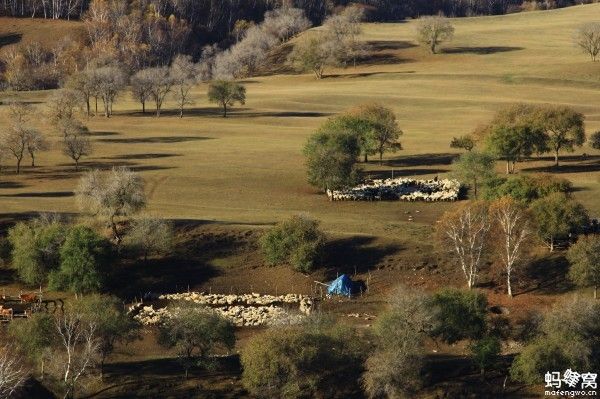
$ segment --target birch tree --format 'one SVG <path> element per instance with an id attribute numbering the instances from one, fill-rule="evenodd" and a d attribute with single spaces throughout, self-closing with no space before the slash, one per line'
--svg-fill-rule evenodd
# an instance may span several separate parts
<path id="1" fill-rule="evenodd" d="M 9 344 L 0 347 L 0 397 L 5 398 L 10 398 L 15 394 L 24 383 L 27 377 L 27 372 L 23 364 L 23 360 L 16 352 L 13 345 Z"/>
<path id="2" fill-rule="evenodd" d="M 453 255 L 464 274 L 469 290 L 476 284 L 484 252 L 488 245 L 488 240 L 491 223 L 488 206 L 484 201 L 476 201 L 466 203 L 456 210 L 452 211 L 446 212 L 438 226 L 438 236 L 441 244 L 444 248 L 448 248 Z"/>
<path id="3" fill-rule="evenodd" d="M 179 107 L 179 115 L 182 119 L 185 105 L 194 104 L 190 97 L 190 92 L 196 82 L 196 77 L 198 73 L 198 68 L 192 61 L 190 56 L 178 55 L 174 60 L 171 66 L 170 77 L 172 79 L 174 90 L 174 95 Z"/>
<path id="4" fill-rule="evenodd" d="M 511 279 L 513 271 L 519 264 L 522 260 L 528 247 L 533 232 L 531 219 L 525 207 L 520 203 L 510 197 L 504 197 L 491 204 L 490 209 L 490 213 L 498 233 L 496 236 L 500 257 L 506 272 L 507 284 L 507 293 L 511 298 L 513 295 Z"/>

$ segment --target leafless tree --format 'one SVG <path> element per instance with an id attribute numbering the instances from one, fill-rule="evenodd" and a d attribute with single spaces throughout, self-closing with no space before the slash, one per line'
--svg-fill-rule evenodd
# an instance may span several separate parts
<path id="1" fill-rule="evenodd" d="M 35 168 L 35 157 L 36 153 L 49 150 L 50 146 L 44 135 L 38 130 L 32 129 L 29 133 L 26 145 L 27 152 L 28 152 L 31 158 L 31 166 Z"/>
<path id="2" fill-rule="evenodd" d="M 56 91 L 53 95 L 51 95 L 47 102 L 48 110 L 48 115 L 52 123 L 57 124 L 60 120 L 67 119 L 73 119 L 80 102 L 80 97 L 77 92 L 71 89 L 65 89 L 67 88 Z"/>
<path id="3" fill-rule="evenodd" d="M 133 221 L 131 228 L 125 239 L 126 244 L 140 251 L 146 261 L 148 256 L 152 254 L 165 254 L 169 252 L 172 246 L 173 233 L 171 224 L 162 219 L 150 217 L 143 217 Z"/>
<path id="4" fill-rule="evenodd" d="M 438 226 L 438 236 L 443 249 L 449 249 L 456 259 L 467 280 L 467 285 L 469 289 L 475 285 L 483 259 L 482 258 L 485 250 L 489 244 L 488 240 L 491 223 L 488 210 L 488 206 L 485 202 L 475 201 L 460 206 L 457 210 L 446 212 L 443 217 Z"/>
<path id="5" fill-rule="evenodd" d="M 118 218 L 131 216 L 137 213 L 146 206 L 146 195 L 144 191 L 144 180 L 136 173 L 124 167 L 114 168 L 109 172 L 103 175 L 99 170 L 92 171 L 81 177 L 76 193 L 78 203 L 81 208 L 89 213 L 106 221 L 112 230 L 115 241 L 120 244 L 122 237 L 117 224 Z"/>
<path id="6" fill-rule="evenodd" d="M 106 66 L 100 68 L 95 72 L 98 79 L 98 93 L 104 104 L 104 114 L 107 118 L 111 116 L 114 101 L 119 92 L 123 90 L 127 81 L 126 73 L 118 66 Z"/>
<path id="7" fill-rule="evenodd" d="M 14 349 L 14 345 L 10 344 L 6 344 L 0 347 L 0 397 L 5 398 L 10 398 L 19 390 L 25 381 L 28 375 L 27 371 L 24 366 L 24 361 Z"/>
<path id="8" fill-rule="evenodd" d="M 419 18 L 417 25 L 417 41 L 428 48 L 432 54 L 435 54 L 439 45 L 443 42 L 452 39 L 454 32 L 454 27 L 448 19 L 442 16 L 426 16 Z"/>
<path id="9" fill-rule="evenodd" d="M 36 134 L 36 131 L 30 128 L 19 126 L 11 126 L 8 130 L 0 134 L 0 145 L 2 149 L 16 159 L 16 173 L 20 174 L 21 164 L 31 136 Z"/>
<path id="10" fill-rule="evenodd" d="M 67 134 L 63 137 L 62 146 L 63 154 L 72 159 L 75 163 L 75 170 L 79 170 L 79 162 L 82 157 L 92 155 L 93 147 L 88 132 L 81 130 L 74 130 Z"/>
<path id="11" fill-rule="evenodd" d="M 364 12 L 363 8 L 356 6 L 348 6 L 343 11 L 328 18 L 324 23 L 323 27 L 327 33 L 329 42 L 331 47 L 331 51 L 335 52 L 335 58 L 344 64 L 351 60 L 355 66 L 357 58 L 367 55 L 368 50 L 368 46 L 364 41 L 360 41 L 358 37 L 361 32 L 360 22 L 364 19 Z"/>
<path id="12" fill-rule="evenodd" d="M 600 54 L 600 22 L 591 22 L 583 25 L 578 28 L 575 34 L 575 41 L 576 45 L 580 47 L 582 51 L 589 55 L 592 61 L 596 61 L 598 54 Z"/>
<path id="13" fill-rule="evenodd" d="M 152 99 L 154 100 L 156 109 L 156 116 L 160 117 L 161 108 L 166 97 L 171 91 L 173 85 L 173 81 L 171 78 L 168 67 L 154 67 L 144 70 L 151 84 L 149 92 Z"/>
<path id="14" fill-rule="evenodd" d="M 494 202 L 490 208 L 490 214 L 496 227 L 497 232 L 499 233 L 497 242 L 501 259 L 507 275 L 507 294 L 512 297 L 513 296 L 511 278 L 514 268 L 518 266 L 524 255 L 533 233 L 532 224 L 529 214 L 525 207 L 510 197 L 504 197 Z"/>
<path id="15" fill-rule="evenodd" d="M 197 64 L 193 63 L 190 56 L 178 55 L 175 58 L 171 66 L 170 77 L 172 79 L 174 87 L 174 95 L 179 107 L 179 115 L 182 119 L 185 105 L 193 104 L 193 102 L 190 98 L 190 91 L 196 83 L 196 77 L 198 74 Z"/>
<path id="16" fill-rule="evenodd" d="M 99 362 L 99 347 L 100 343 L 97 334 L 97 326 L 95 322 L 83 316 L 73 309 L 67 309 L 63 314 L 59 315 L 55 318 L 55 327 L 58 338 L 58 344 L 51 362 L 51 367 L 56 373 L 63 385 L 65 399 L 72 398 L 75 396 L 76 389 L 81 380 L 94 370 L 94 366 Z"/>
<path id="17" fill-rule="evenodd" d="M 130 81 L 131 91 L 132 96 L 141 103 L 142 107 L 142 113 L 146 113 L 146 102 L 151 96 L 151 91 L 153 84 L 152 75 L 149 70 L 145 69 L 137 72 L 133 75 Z"/>

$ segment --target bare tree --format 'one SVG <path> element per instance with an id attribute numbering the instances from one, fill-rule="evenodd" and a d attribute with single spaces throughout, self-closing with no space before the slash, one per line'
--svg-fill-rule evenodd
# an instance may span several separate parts
<path id="1" fill-rule="evenodd" d="M 146 262 L 149 254 L 166 254 L 171 249 L 172 245 L 173 232 L 171 224 L 165 220 L 151 217 L 143 217 L 134 221 L 125 239 L 126 244 L 140 251 L 144 258 Z"/>
<path id="2" fill-rule="evenodd" d="M 467 285 L 469 289 L 475 285 L 482 262 L 482 256 L 488 244 L 488 236 L 491 226 L 487 203 L 476 201 L 466 203 L 454 211 L 450 211 L 445 213 L 437 228 L 438 237 L 444 249 L 450 249 L 457 261 L 464 274 L 467 281 Z"/>
<path id="3" fill-rule="evenodd" d="M 497 238 L 497 242 L 501 259 L 507 275 L 507 294 L 512 297 L 513 296 L 511 278 L 514 268 L 518 266 L 524 255 L 533 232 L 531 220 L 529 213 L 523 205 L 510 197 L 504 197 L 494 202 L 490 207 L 490 214 L 496 227 L 498 233 Z"/>
<path id="4" fill-rule="evenodd" d="M 119 217 L 128 217 L 137 213 L 146 206 L 146 196 L 144 190 L 144 180 L 136 173 L 124 167 L 114 168 L 104 176 L 99 170 L 92 171 L 81 177 L 76 193 L 79 206 L 84 210 L 95 216 L 105 220 L 112 230 L 115 241 L 120 244 L 122 237 L 117 224 Z"/>
<path id="5" fill-rule="evenodd" d="M 448 18 L 441 16 L 427 16 L 419 18 L 417 25 L 417 41 L 424 46 L 427 46 L 431 53 L 435 54 L 438 47 L 442 42 L 452 39 L 454 32 L 454 28 Z"/>
<path id="6" fill-rule="evenodd" d="M 351 60 L 355 67 L 357 58 L 365 55 L 368 51 L 368 45 L 364 42 L 357 39 L 361 31 L 360 23 L 364 17 L 364 12 L 363 8 L 356 6 L 348 6 L 341 12 L 328 18 L 325 22 L 323 26 L 329 36 L 329 40 L 336 54 L 337 59 L 345 64 Z"/>
<path id="7" fill-rule="evenodd" d="M 93 150 L 92 144 L 88 134 L 84 132 L 80 132 L 78 133 L 71 133 L 64 136 L 62 144 L 63 144 L 63 154 L 67 156 L 72 159 L 75 163 L 75 170 L 77 171 L 79 168 L 79 162 L 82 157 L 91 155 Z"/>
<path id="8" fill-rule="evenodd" d="M 27 378 L 28 374 L 24 366 L 24 360 L 15 352 L 13 344 L 7 344 L 0 347 L 0 397 L 5 398 L 10 398 L 19 390 Z"/>
<path id="9" fill-rule="evenodd" d="M 29 134 L 26 146 L 27 151 L 31 158 L 31 166 L 35 168 L 35 156 L 37 152 L 45 151 L 49 150 L 50 146 L 44 135 L 40 132 L 36 130 L 32 129 Z"/>
<path id="10" fill-rule="evenodd" d="M 196 83 L 196 77 L 198 74 L 198 70 L 197 65 L 193 63 L 190 56 L 178 55 L 175 58 L 171 66 L 170 77 L 172 79 L 174 87 L 174 96 L 179 106 L 179 115 L 182 119 L 185 105 L 193 104 L 193 102 L 190 98 L 190 91 Z"/>
<path id="11" fill-rule="evenodd" d="M 208 94 L 209 101 L 217 103 L 223 108 L 223 117 L 227 117 L 227 108 L 234 105 L 237 102 L 243 105 L 246 99 L 246 91 L 245 86 L 233 81 L 218 80 L 210 83 Z"/>
<path id="12" fill-rule="evenodd" d="M 47 100 L 48 110 L 48 115 L 52 123 L 56 124 L 63 119 L 70 119 L 74 118 L 76 110 L 79 106 L 80 101 L 80 97 L 75 90 L 65 88 L 57 91 Z"/>
<path id="13" fill-rule="evenodd" d="M 16 173 L 20 174 L 21 165 L 27 146 L 29 139 L 35 131 L 26 127 L 12 126 L 0 135 L 0 146 L 8 153 L 16 159 Z"/>
<path id="14" fill-rule="evenodd" d="M 145 70 L 149 79 L 152 83 L 149 90 L 150 96 L 155 101 L 156 112 L 156 116 L 160 117 L 161 108 L 164 101 L 169 92 L 171 91 L 173 84 L 169 71 L 169 68 L 165 67 L 153 67 Z"/>
<path id="15" fill-rule="evenodd" d="M 83 315 L 72 309 L 67 309 L 63 314 L 59 315 L 55 319 L 55 326 L 58 339 L 58 345 L 52 360 L 51 367 L 55 370 L 63 385 L 65 399 L 72 398 L 75 396 L 76 389 L 81 380 L 92 371 L 94 367 L 99 361 L 99 347 L 100 343 L 97 334 L 97 325 L 93 320 L 83 317 Z"/>
<path id="16" fill-rule="evenodd" d="M 103 102 L 104 106 L 104 114 L 107 118 L 111 116 L 114 101 L 118 93 L 123 90 L 127 80 L 125 73 L 122 69 L 117 66 L 106 66 L 98 69 L 96 72 L 98 79 L 98 86 L 97 86 L 99 95 Z"/>
<path id="17" fill-rule="evenodd" d="M 131 93 L 134 98 L 139 101 L 142 106 L 142 113 L 146 113 L 146 102 L 151 96 L 151 92 L 153 85 L 152 73 L 147 69 L 136 72 L 133 76 L 130 81 L 131 89 Z"/>
<path id="18" fill-rule="evenodd" d="M 312 71 L 317 79 L 321 79 L 324 75 L 325 67 L 339 64 L 339 60 L 337 57 L 339 54 L 337 42 L 331 40 L 330 36 L 324 33 L 318 33 L 313 35 L 302 37 L 300 41 L 296 43 L 288 58 L 288 62 L 301 71 Z"/>
<path id="19" fill-rule="evenodd" d="M 591 22 L 582 25 L 578 28 L 575 34 L 575 42 L 577 46 L 579 46 L 582 51 L 589 55 L 592 61 L 596 61 L 598 54 L 600 54 L 600 22 Z"/>

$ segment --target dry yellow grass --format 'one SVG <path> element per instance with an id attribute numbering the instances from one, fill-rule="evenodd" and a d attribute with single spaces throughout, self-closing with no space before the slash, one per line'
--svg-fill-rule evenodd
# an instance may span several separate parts
<path id="1" fill-rule="evenodd" d="M 301 149 L 306 139 L 325 118 L 359 103 L 376 100 L 393 108 L 405 133 L 402 140 L 405 151 L 387 155 L 385 166 L 369 165 L 368 170 L 400 173 L 407 176 L 429 176 L 448 171 L 451 151 L 448 144 L 452 136 L 470 132 L 478 124 L 486 122 L 498 107 L 515 101 L 568 104 L 585 113 L 588 134 L 600 127 L 600 63 L 591 63 L 572 43 L 573 30 L 581 23 L 593 20 L 600 12 L 600 4 L 558 10 L 493 17 L 455 19 L 456 37 L 440 55 L 430 55 L 413 43 L 413 22 L 394 24 L 365 24 L 363 36 L 376 48 L 373 60 L 355 68 L 328 71 L 330 76 L 318 82 L 309 75 L 281 75 L 253 78 L 246 81 L 248 95 L 246 107 L 234 107 L 231 117 L 222 119 L 213 105 L 207 103 L 205 84 L 194 89 L 195 104 L 182 120 L 172 112 L 158 119 L 139 115 L 139 106 L 125 93 L 118 99 L 114 118 L 92 118 L 87 122 L 95 134 L 95 154 L 84 162 L 85 167 L 126 165 L 139 170 L 147 181 L 150 200 L 149 211 L 166 217 L 200 219 L 230 223 L 259 224 L 275 222 L 294 213 L 306 212 L 323 221 L 325 228 L 334 232 L 409 236 L 435 221 L 448 204 L 360 203 L 330 203 L 306 184 Z M 67 159 L 55 148 L 39 157 L 40 167 L 18 176 L 3 175 L 0 187 L 0 205 L 3 213 L 42 211 L 76 211 L 72 193 L 77 177 Z M 563 176 L 573 180 L 578 190 L 576 195 L 596 215 L 600 214 L 599 160 L 593 157 L 583 161 L 576 158 L 564 163 Z M 19 98 L 41 102 L 39 124 L 47 133 L 55 135 L 41 117 L 47 92 L 16 93 Z M 552 165 L 550 159 L 521 164 L 518 168 L 541 168 Z M 412 212 L 416 222 L 408 222 L 406 211 Z M 588 147 L 578 151 L 599 155 Z M 171 101 L 165 107 L 176 108 Z"/>

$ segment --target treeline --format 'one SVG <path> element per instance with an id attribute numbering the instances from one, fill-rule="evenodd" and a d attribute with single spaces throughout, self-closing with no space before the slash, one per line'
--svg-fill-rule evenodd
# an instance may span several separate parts
<path id="1" fill-rule="evenodd" d="M 150 8 L 165 18 L 172 17 L 186 21 L 197 40 L 208 42 L 230 39 L 238 21 L 260 22 L 267 11 L 284 6 L 290 6 L 302 9 L 313 24 L 319 24 L 338 7 L 357 4 L 366 9 L 370 21 L 394 21 L 426 15 L 444 14 L 448 16 L 461 16 L 503 14 L 522 10 L 559 8 L 582 3 L 594 2 L 596 0 L 544 0 L 540 1 L 506 0 L 367 0 L 360 1 L 342 0 L 254 0 L 250 1 L 236 0 L 221 1 L 203 0 L 103 0 L 99 2 L 92 0 L 3 0 L 0 4 L 0 15 L 20 17 L 35 17 L 53 19 L 83 19 L 94 3 L 103 3 L 114 9 L 125 10 L 129 13 L 146 13 Z"/>

